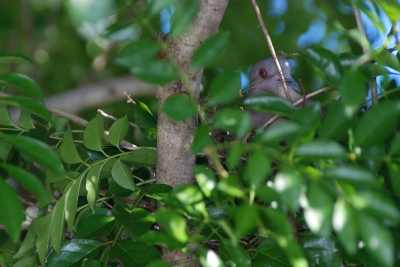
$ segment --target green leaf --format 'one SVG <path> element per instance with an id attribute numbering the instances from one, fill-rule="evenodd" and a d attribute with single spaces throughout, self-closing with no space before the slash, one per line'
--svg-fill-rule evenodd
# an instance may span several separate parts
<path id="1" fill-rule="evenodd" d="M 287 213 L 281 210 L 277 209 L 265 208 L 261 208 L 260 218 L 262 221 L 263 225 L 269 229 L 274 229 L 275 232 L 287 238 L 292 239 L 293 239 L 293 228 L 292 224 L 289 219 Z"/>
<path id="2" fill-rule="evenodd" d="M 60 146 L 59 150 L 61 159 L 66 163 L 71 164 L 81 163 L 83 161 L 82 160 L 76 148 L 72 133 L 70 129 L 68 128 L 64 135 L 63 140 Z"/>
<path id="3" fill-rule="evenodd" d="M 229 39 L 230 33 L 226 31 L 222 31 L 224 32 L 219 32 L 205 41 L 194 53 L 191 60 L 191 67 L 192 69 L 211 66 L 220 58 L 222 54 L 229 44 Z M 239 77 L 239 85 L 240 83 L 240 74 Z"/>
<path id="4" fill-rule="evenodd" d="M 120 159 L 114 162 L 111 172 L 113 178 L 119 185 L 123 187 L 131 190 L 134 191 L 136 190 L 136 186 L 133 180 L 133 177 L 131 169 Z"/>
<path id="5" fill-rule="evenodd" d="M 250 114 L 246 112 L 242 112 L 241 110 L 234 108 L 225 108 L 219 112 L 216 116 L 215 121 L 215 126 L 222 129 L 227 131 L 231 131 L 236 134 L 237 139 L 243 138 L 252 128 L 252 124 Z"/>
<path id="6" fill-rule="evenodd" d="M 169 206 L 178 210 L 182 210 L 186 216 L 194 217 L 200 219 L 207 218 L 208 216 L 205 203 L 203 200 L 203 196 L 200 190 L 196 187 L 192 185 L 186 185 L 182 184 L 175 188 L 167 198 L 167 202 Z"/>
<path id="7" fill-rule="evenodd" d="M 129 241 L 121 242 L 116 243 L 111 249 L 109 255 L 110 259 L 118 259 L 122 262 L 124 266 L 132 266 L 143 267 L 147 265 L 150 261 L 160 258 L 159 253 L 156 248 L 152 246 L 148 246 L 142 243 L 133 241 Z"/>
<path id="8" fill-rule="evenodd" d="M 32 174 L 29 172 L 21 168 L 12 165 L 0 163 L 0 167 L 6 170 L 11 177 L 16 181 L 23 187 L 28 191 L 35 195 L 43 201 L 45 202 L 48 200 L 48 196 L 46 193 L 42 183 Z"/>
<path id="9" fill-rule="evenodd" d="M 342 254 L 340 249 L 332 238 L 322 237 L 317 236 L 309 232 L 301 232 L 299 235 L 299 242 L 302 246 L 305 253 L 312 261 L 316 266 L 331 267 L 342 267 Z"/>
<path id="10" fill-rule="evenodd" d="M 91 239 L 98 238 L 103 238 L 107 237 L 114 228 L 116 223 L 114 216 L 107 216 L 108 209 L 100 208 L 96 208 L 93 214 L 88 210 L 80 219 L 77 228 L 77 234 L 76 238 L 88 238 L 86 239 L 93 238 Z"/>
<path id="11" fill-rule="evenodd" d="M 127 133 L 129 125 L 127 116 L 123 116 L 125 117 L 119 119 L 115 122 L 114 122 L 110 128 L 108 137 L 108 141 L 113 145 L 119 148 L 119 145 Z"/>
<path id="12" fill-rule="evenodd" d="M 152 1 L 151 0 L 149 9 L 150 15 L 155 15 L 157 14 L 165 8 L 169 9 L 168 8 L 172 5 L 173 6 L 177 6 L 177 0 L 164 0 L 162 1 Z"/>
<path id="13" fill-rule="evenodd" d="M 18 197 L 15 191 L 0 177 L 0 189 L 1 187 L 0 202 L 1 209 L 0 216 L 0 220 L 5 227 L 6 232 L 8 233 L 12 242 L 17 243 L 19 239 L 22 224 L 24 217 L 23 208 L 21 202 Z"/>
<path id="14" fill-rule="evenodd" d="M 4 74 L 0 74 L 0 81 L 3 81 L 13 85 L 18 88 L 22 90 L 26 93 L 39 99 L 43 101 L 43 96 L 40 88 L 36 83 L 36 82 L 29 77 L 25 75 L 17 73 L 2 73 Z"/>
<path id="15" fill-rule="evenodd" d="M 64 195 L 57 203 L 53 208 L 51 214 L 50 213 L 51 219 L 50 241 L 53 247 L 57 254 L 60 254 L 60 249 L 61 245 L 64 240 L 64 231 L 65 219 L 64 221 L 65 209 L 66 198 Z"/>
<path id="16" fill-rule="evenodd" d="M 30 112 L 27 111 L 22 109 L 20 113 L 19 122 L 21 127 L 28 130 L 33 129 L 36 127 L 34 126 Z"/>
<path id="17" fill-rule="evenodd" d="M 4 139 L 0 139 L 0 160 L 2 160 L 4 162 L 8 162 L 13 154 L 14 151 L 11 144 L 5 140 Z"/>
<path id="18" fill-rule="evenodd" d="M 119 55 L 116 57 L 115 62 L 120 65 L 130 68 L 138 66 L 142 66 L 147 64 L 152 61 L 152 60 L 156 55 L 161 48 L 159 44 L 149 39 L 144 38 L 137 41 L 129 44 L 123 48 Z"/>
<path id="19" fill-rule="evenodd" d="M 92 167 L 87 173 L 86 178 L 86 182 L 85 187 L 87 191 L 87 198 L 88 204 L 92 211 L 94 212 L 95 207 L 95 203 L 97 199 L 99 191 L 100 174 L 103 166 L 105 165 L 103 164 L 101 165 L 97 165 Z"/>
<path id="20" fill-rule="evenodd" d="M 263 241 L 254 250 L 258 253 L 252 260 L 254 267 L 264 267 L 268 266 L 279 267 L 290 267 L 291 265 L 289 262 L 285 253 L 278 244 L 273 238 L 268 238 Z"/>
<path id="21" fill-rule="evenodd" d="M 340 84 L 343 71 L 339 60 L 333 52 L 327 49 L 319 47 L 315 47 L 313 48 L 309 48 L 304 51 L 304 56 L 313 64 L 320 70 L 324 73 L 325 76 L 328 81 L 337 86 Z"/>
<path id="22" fill-rule="evenodd" d="M 225 104 L 230 102 L 238 97 L 240 90 L 241 80 L 239 72 L 223 72 L 216 77 L 212 81 L 210 85 L 210 96 L 208 101 L 206 105 L 211 106 L 217 104 Z"/>
<path id="23" fill-rule="evenodd" d="M 285 165 L 282 165 L 280 171 L 275 175 L 274 184 L 274 188 L 277 193 L 282 200 L 284 204 L 285 204 L 293 211 L 297 210 L 299 204 L 298 202 L 302 185 L 301 179 L 293 168 Z"/>
<path id="24" fill-rule="evenodd" d="M 65 218 L 70 232 L 72 232 L 73 227 L 75 219 L 77 208 L 77 203 L 81 185 L 84 180 L 83 178 L 85 177 L 86 172 L 83 172 L 74 180 L 70 183 L 70 187 L 69 185 L 65 191 L 64 189 L 63 198 L 64 196 L 66 200 L 65 209 Z"/>
<path id="25" fill-rule="evenodd" d="M 37 163 L 46 169 L 54 172 L 60 175 L 65 174 L 62 166 L 61 161 L 56 153 L 46 144 L 42 142 L 32 138 L 25 136 L 19 136 L 3 135 L 3 138 L 9 142 L 21 153 L 28 159 L 32 161 Z"/>
<path id="26" fill-rule="evenodd" d="M 140 191 L 150 198 L 153 198 L 159 201 L 160 201 L 170 194 L 170 193 L 173 189 L 172 187 L 166 184 L 153 184 L 148 186 L 140 188 Z"/>
<path id="27" fill-rule="evenodd" d="M 21 63 L 28 63 L 33 64 L 32 60 L 28 57 L 24 55 L 16 53 L 0 53 L 0 63 L 6 63 L 10 62 Z"/>
<path id="28" fill-rule="evenodd" d="M 22 242 L 22 243 L 17 252 L 13 257 L 15 259 L 24 257 L 30 254 L 36 250 L 36 235 L 34 231 L 33 227 L 30 227 L 27 232 L 27 233 Z"/>
<path id="29" fill-rule="evenodd" d="M 203 267 L 225 267 L 225 266 L 223 262 L 219 257 L 217 253 L 212 250 L 203 248 L 204 247 L 200 247 L 196 250 L 199 254 L 199 260 Z"/>
<path id="30" fill-rule="evenodd" d="M 263 93 L 264 94 L 259 94 L 249 97 L 243 102 L 243 106 L 250 109 L 260 111 L 277 115 L 286 116 L 290 116 L 296 112 L 297 108 L 295 107 L 289 102 L 282 98 L 275 95 Z"/>
<path id="31" fill-rule="evenodd" d="M 332 220 L 333 227 L 345 251 L 351 255 L 357 251 L 357 246 L 359 229 L 356 220 L 357 216 L 351 208 L 345 201 L 344 199 L 340 198 L 336 201 L 334 208 Z"/>
<path id="32" fill-rule="evenodd" d="M 102 243 L 95 240 L 83 239 L 74 239 L 64 243 L 61 248 L 60 254 L 59 256 L 55 253 L 50 254 L 47 261 L 46 266 L 49 267 L 76 267 L 80 266 L 85 258 L 92 258 L 96 255 L 99 250 L 103 245 Z"/>
<path id="33" fill-rule="evenodd" d="M 51 217 L 52 216 L 48 215 L 34 220 L 31 227 L 34 229 L 37 236 L 36 245 L 38 256 L 41 263 L 43 266 L 46 259 L 46 255 L 48 251 L 48 245 L 50 237 L 51 223 Z"/>
<path id="34" fill-rule="evenodd" d="M 125 23 L 121 24 L 114 24 L 109 27 L 106 31 L 101 34 L 101 37 L 108 40 L 112 42 L 134 42 L 138 40 L 141 34 L 141 29 L 140 25 L 132 23 Z"/>
<path id="35" fill-rule="evenodd" d="M 337 101 L 330 107 L 325 116 L 319 129 L 319 136 L 322 138 L 339 140 L 341 138 L 346 134 L 348 129 L 353 125 L 353 120 L 346 117 L 344 111 L 345 107 L 342 101 Z"/>
<path id="36" fill-rule="evenodd" d="M 161 110 L 174 120 L 179 121 L 185 121 L 192 117 L 195 113 L 196 109 L 190 98 L 187 94 L 175 94 L 167 98 L 167 99 L 163 105 L 162 104 Z"/>
<path id="37" fill-rule="evenodd" d="M 8 110 L 8 106 L 4 104 L 0 104 L 0 125 L 7 126 L 16 127 L 11 118 Z"/>
<path id="38" fill-rule="evenodd" d="M 282 140 L 289 137 L 298 135 L 299 133 L 304 132 L 304 128 L 297 123 L 290 121 L 277 121 L 277 122 L 271 125 L 268 129 L 263 131 L 259 134 L 255 135 L 254 142 L 265 144 L 277 143 Z"/>
<path id="39" fill-rule="evenodd" d="M 193 172 L 195 176 L 198 185 L 206 197 L 211 197 L 212 192 L 215 188 L 217 183 L 217 181 L 214 174 L 212 170 L 203 165 L 197 165 L 193 168 Z"/>
<path id="40" fill-rule="evenodd" d="M 157 139 L 157 120 L 146 105 L 143 102 L 137 101 L 137 105 L 134 105 L 134 120 L 136 124 L 137 124 L 141 131 L 148 139 L 153 140 L 153 141 Z"/>
<path id="41" fill-rule="evenodd" d="M 103 266 L 103 262 L 99 260 L 91 259 L 87 260 L 85 260 L 81 266 L 84 267 L 101 267 Z"/>
<path id="42" fill-rule="evenodd" d="M 392 189 L 397 197 L 400 196 L 400 166 L 397 164 L 389 164 L 390 183 Z"/>
<path id="43" fill-rule="evenodd" d="M 360 232 L 367 249 L 371 255 L 379 262 L 386 267 L 394 266 L 395 254 L 395 250 L 393 236 L 389 229 L 383 225 L 377 222 L 374 218 L 368 217 L 364 215 L 359 214 L 358 219 Z"/>
<path id="44" fill-rule="evenodd" d="M 127 164 L 132 167 L 152 167 L 156 165 L 157 159 L 157 150 L 153 148 L 147 148 L 141 147 L 143 148 L 136 148 L 127 154 L 125 154 L 119 158 Z"/>
<path id="45" fill-rule="evenodd" d="M 37 256 L 33 254 L 17 262 L 13 267 L 34 267 L 39 266 L 39 264 L 37 260 Z"/>
<path id="46" fill-rule="evenodd" d="M 400 102 L 396 100 L 381 102 L 380 104 L 369 109 L 361 119 L 354 133 L 355 146 L 363 146 L 367 147 L 375 144 L 380 143 L 386 139 L 392 132 L 400 118 Z"/>
<path id="47" fill-rule="evenodd" d="M 316 184 L 310 184 L 307 191 L 307 197 L 302 199 L 301 203 L 300 203 L 304 210 L 304 217 L 306 222 L 308 226 L 312 232 L 321 236 L 327 237 L 331 235 L 332 229 L 332 216 L 334 201 L 333 197 L 320 186 Z"/>
<path id="48" fill-rule="evenodd" d="M 272 162 L 270 158 L 264 153 L 259 152 L 256 152 L 252 153 L 247 162 L 246 170 L 245 173 L 245 177 L 247 181 L 252 188 L 255 188 L 261 184 L 261 183 L 266 181 L 267 176 L 270 172 L 271 168 L 270 166 Z"/>
<path id="49" fill-rule="evenodd" d="M 163 84 L 179 79 L 179 74 L 174 65 L 167 61 L 153 60 L 154 61 L 145 62 L 139 65 L 131 67 L 130 72 L 135 75 L 144 81 L 151 83 L 158 84 Z"/>
<path id="50" fill-rule="evenodd" d="M 91 120 L 86 127 L 84 131 L 84 144 L 86 148 L 96 151 L 98 151 L 102 152 L 103 150 L 102 145 L 102 141 L 104 128 L 103 117 L 97 113 L 96 117 Z"/>
<path id="51" fill-rule="evenodd" d="M 294 155 L 297 157 L 302 157 L 308 159 L 329 159 L 346 158 L 348 154 L 346 149 L 337 142 L 325 140 L 317 140 L 301 145 L 296 148 Z"/>
<path id="52" fill-rule="evenodd" d="M 25 97 L 6 97 L 4 98 L 0 98 L 0 103 L 13 106 L 18 107 L 38 116 L 39 117 L 44 119 L 47 121 L 52 122 L 53 120 L 51 114 L 47 109 L 46 107 L 32 99 Z"/>
<path id="53" fill-rule="evenodd" d="M 350 119 L 360 110 L 365 100 L 365 96 L 367 88 L 367 84 L 363 75 L 359 69 L 355 71 L 347 72 L 343 77 L 339 89 L 341 94 L 341 98 L 343 103 L 343 109 L 345 117 Z"/>
<path id="54" fill-rule="evenodd" d="M 327 169 L 324 173 L 324 177 L 330 179 L 336 179 L 336 180 L 348 183 L 355 185 L 363 185 L 372 186 L 376 188 L 380 185 L 376 177 L 370 172 L 361 167 L 354 165 L 343 165 L 337 168 Z"/>
<path id="55" fill-rule="evenodd" d="M 200 124 L 197 128 L 192 145 L 190 149 L 191 152 L 193 153 L 197 153 L 203 151 L 203 149 L 207 146 L 212 145 L 213 143 L 212 137 L 209 134 L 209 130 L 207 126 L 203 124 Z"/>
<path id="56" fill-rule="evenodd" d="M 240 237 L 244 235 L 249 234 L 254 229 L 259 218 L 257 210 L 253 207 L 245 206 L 233 206 L 226 210 L 232 215 L 234 222 L 234 231 L 237 236 Z"/>
<path id="57" fill-rule="evenodd" d="M 172 267 L 172 266 L 164 261 L 160 260 L 155 260 L 151 261 L 148 265 L 145 266 L 148 267 Z M 155 1 L 158 2 L 160 1 Z"/>
<path id="58" fill-rule="evenodd" d="M 170 33 L 171 37 L 175 37 L 181 34 L 191 23 L 194 19 L 196 15 L 199 8 L 199 2 L 196 0 L 192 0 L 179 5 L 177 7 L 176 11 L 175 11 L 172 19 L 171 20 L 171 31 Z"/>
<path id="59" fill-rule="evenodd" d="M 233 244 L 230 240 L 224 239 L 222 239 L 220 245 L 221 257 L 227 259 L 231 262 L 238 266 L 245 267 L 250 267 L 252 266 L 250 257 L 248 253 L 238 244 Z"/>
<path id="60" fill-rule="evenodd" d="M 180 243 L 183 247 L 186 242 L 188 242 L 189 238 L 187 233 L 186 222 L 184 218 L 174 211 L 169 209 L 164 209 L 156 211 L 154 215 L 156 220 L 160 225 L 165 232 L 174 240 Z"/>
<path id="61" fill-rule="evenodd" d="M 124 226 L 127 230 L 131 236 L 132 240 L 136 240 L 143 234 L 149 231 L 151 226 L 156 222 L 151 212 L 141 208 L 135 208 L 131 210 L 120 206 L 116 206 L 113 211 L 113 215 L 115 216 L 116 221 Z"/>

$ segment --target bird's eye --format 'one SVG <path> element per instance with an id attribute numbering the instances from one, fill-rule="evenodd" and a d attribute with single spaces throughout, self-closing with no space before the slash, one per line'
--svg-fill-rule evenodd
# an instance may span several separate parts
<path id="1" fill-rule="evenodd" d="M 259 77 L 262 79 L 266 79 L 268 77 L 268 73 L 266 69 L 262 68 L 260 68 L 258 72 Z"/>

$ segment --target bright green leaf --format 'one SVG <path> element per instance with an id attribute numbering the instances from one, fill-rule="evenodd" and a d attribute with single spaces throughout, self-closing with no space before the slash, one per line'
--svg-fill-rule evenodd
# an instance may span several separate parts
<path id="1" fill-rule="evenodd" d="M 160 225 L 163 229 L 169 236 L 177 241 L 183 245 L 187 242 L 188 242 L 189 238 L 187 233 L 186 222 L 184 218 L 173 210 L 165 209 L 161 209 L 163 210 L 158 210 L 154 215 L 156 220 Z"/>
<path id="2" fill-rule="evenodd" d="M 99 191 L 100 174 L 103 166 L 104 166 L 104 164 L 102 165 L 96 165 L 91 168 L 87 173 L 86 178 L 86 182 L 85 187 L 87 191 L 87 198 L 88 204 L 92 211 L 94 212 L 95 207 L 95 203 L 97 199 Z"/>
<path id="3" fill-rule="evenodd" d="M 359 230 L 357 225 L 356 218 L 357 215 L 355 213 L 347 203 L 340 197 L 336 202 L 334 208 L 332 220 L 333 228 L 338 236 L 339 240 L 346 252 L 350 254 L 354 254 L 357 250 L 358 234 Z"/>
<path id="4" fill-rule="evenodd" d="M 212 138 L 209 133 L 209 130 L 207 126 L 203 124 L 200 124 L 197 128 L 192 145 L 190 149 L 191 152 L 194 153 L 201 152 L 206 146 L 214 144 Z"/>
<path id="5" fill-rule="evenodd" d="M 264 153 L 259 152 L 255 152 L 250 155 L 250 156 L 247 162 L 246 171 L 245 170 L 246 179 L 251 187 L 256 187 L 260 185 L 264 180 L 265 183 L 267 176 L 270 172 L 271 159 Z"/>
<path id="6" fill-rule="evenodd" d="M 206 197 L 211 197 L 212 192 L 215 188 L 217 182 L 214 174 L 212 170 L 203 165 L 198 165 L 193 168 L 193 172 L 197 181 L 198 185 Z"/>
<path id="7" fill-rule="evenodd" d="M 51 222 L 50 241 L 53 247 L 57 254 L 60 254 L 60 249 L 61 245 L 64 240 L 64 228 L 65 222 L 64 218 L 65 212 L 65 206 L 66 198 L 62 197 L 53 208 L 50 214 L 51 218 Z"/>
<path id="8" fill-rule="evenodd" d="M 0 104 L 0 125 L 7 126 L 16 127 L 11 119 L 10 114 L 8 110 L 8 106 L 4 104 Z"/>
<path id="9" fill-rule="evenodd" d="M 119 185 L 123 187 L 131 190 L 134 191 L 136 190 L 136 186 L 133 180 L 133 177 L 132 172 L 128 166 L 120 159 L 118 159 L 114 164 L 112 168 L 111 173 L 113 178 Z"/>
<path id="10" fill-rule="evenodd" d="M 84 144 L 86 148 L 96 151 L 98 151 L 102 152 L 103 150 L 102 145 L 102 141 L 104 128 L 103 117 L 97 113 L 96 117 L 91 120 L 86 127 L 84 131 Z"/>

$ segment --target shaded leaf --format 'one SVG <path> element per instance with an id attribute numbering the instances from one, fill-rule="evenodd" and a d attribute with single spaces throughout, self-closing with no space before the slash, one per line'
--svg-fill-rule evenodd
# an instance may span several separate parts
<path id="1" fill-rule="evenodd" d="M 341 94 L 341 98 L 343 103 L 343 111 L 346 118 L 352 118 L 361 108 L 365 100 L 364 98 L 366 93 L 367 88 L 367 84 L 363 75 L 359 69 L 355 71 L 351 71 L 346 73 L 343 77 L 340 84 L 339 90 Z"/>
<path id="2" fill-rule="evenodd" d="M 267 176 L 270 172 L 271 159 L 264 153 L 259 152 L 255 152 L 250 155 L 250 156 L 247 162 L 246 170 L 245 171 L 246 179 L 249 184 L 252 188 L 256 188 L 258 186 L 264 181 L 264 183 L 265 183 Z"/>
<path id="3" fill-rule="evenodd" d="M 260 111 L 277 115 L 285 116 L 289 116 L 296 112 L 297 109 L 291 103 L 286 100 L 282 98 L 272 94 L 262 93 L 246 98 L 243 103 L 244 107 L 254 110 Z"/>
<path id="4" fill-rule="evenodd" d="M 33 64 L 32 60 L 28 57 L 22 54 L 14 53 L 0 53 L 0 63 L 6 63 L 10 62 L 21 63 L 29 63 Z"/>
<path id="5" fill-rule="evenodd" d="M 68 128 L 64 135 L 63 140 L 60 146 L 59 150 L 61 159 L 66 163 L 71 164 L 81 163 L 83 161 L 82 160 L 76 148 L 72 133 L 70 129 Z"/>
<path id="6" fill-rule="evenodd" d="M 36 250 L 36 235 L 34 231 L 33 227 L 30 227 L 27 232 L 27 233 L 22 242 L 22 243 L 17 252 L 13 257 L 15 259 L 24 257 L 30 254 Z"/>
<path id="7" fill-rule="evenodd" d="M 160 45 L 153 41 L 152 40 L 143 38 L 135 42 L 133 42 L 125 46 L 115 60 L 116 63 L 125 67 L 131 68 L 137 66 L 142 66 L 147 64 L 151 61 L 161 48 Z"/>
<path id="8" fill-rule="evenodd" d="M 113 214 L 115 217 L 116 221 L 124 226 L 127 230 L 131 236 L 132 240 L 136 240 L 143 234 L 150 230 L 150 227 L 156 222 L 151 212 L 141 208 L 135 208 L 131 210 L 120 206 L 115 206 L 117 207 L 113 210 Z"/>
<path id="9" fill-rule="evenodd" d="M 88 210 L 80 219 L 77 228 L 77 234 L 76 238 L 103 238 L 107 237 L 114 228 L 116 223 L 114 216 L 107 216 L 108 209 L 102 208 L 96 208 L 93 214 Z"/>
<path id="10" fill-rule="evenodd" d="M 26 93 L 39 99 L 43 101 L 43 96 L 40 88 L 36 83 L 36 82 L 29 77 L 25 75 L 18 73 L 3 73 L 1 74 L 0 75 L 0 81 L 3 81 L 13 85 L 18 88 L 22 90 Z M 1 56 L 0 59 L 1 61 Z"/>
<path id="11" fill-rule="evenodd" d="M 273 238 L 267 238 L 256 247 L 255 250 L 258 253 L 252 260 L 254 267 L 290 267 L 291 265 L 289 262 L 285 253 Z"/>
<path id="12" fill-rule="evenodd" d="M 327 159 L 346 158 L 348 154 L 346 149 L 338 143 L 333 141 L 323 140 L 317 140 L 298 146 L 295 151 L 294 155 L 297 157 L 303 157 L 307 159 Z"/>
<path id="13" fill-rule="evenodd" d="M 47 121 L 52 122 L 53 120 L 51 114 L 46 108 L 46 107 L 39 103 L 29 98 L 25 97 L 3 97 L 5 98 L 0 98 L 0 103 L 13 106 L 18 107 L 38 116 L 39 117 L 44 119 Z"/>
<path id="14" fill-rule="evenodd" d="M 193 153 L 197 153 L 202 151 L 206 146 L 214 144 L 212 138 L 209 133 L 209 130 L 207 126 L 203 124 L 200 124 L 197 128 L 192 145 L 190 149 L 191 152 Z"/>
<path id="15" fill-rule="evenodd" d="M 65 222 L 64 218 L 65 212 L 65 207 L 66 199 L 64 195 L 57 203 L 53 208 L 50 214 L 51 218 L 51 220 L 50 241 L 53 247 L 57 254 L 60 254 L 61 245 L 64 240 L 64 228 Z"/>
<path id="16" fill-rule="evenodd" d="M 192 0 L 194 1 L 189 1 L 182 4 L 178 5 L 176 11 L 175 11 L 171 20 L 171 31 L 170 33 L 171 37 L 175 37 L 179 35 L 190 25 L 192 21 L 195 17 L 199 8 L 199 4 L 197 0 Z"/>
<path id="17" fill-rule="evenodd" d="M 147 148 L 141 147 L 143 148 L 136 148 L 128 153 L 121 156 L 120 159 L 127 164 L 132 167 L 152 167 L 156 165 L 157 159 L 157 153 L 156 149 L 152 148 Z"/>
<path id="18" fill-rule="evenodd" d="M 185 121 L 192 117 L 196 111 L 196 109 L 190 98 L 187 94 L 174 94 L 166 100 L 164 104 L 162 105 L 161 110 L 174 120 L 179 121 Z"/>
<path id="19" fill-rule="evenodd" d="M 238 97 L 240 91 L 241 81 L 240 72 L 223 72 L 213 79 L 210 85 L 210 96 L 206 106 L 210 106 L 216 104 L 225 104 L 230 102 Z"/>
<path id="20" fill-rule="evenodd" d="M 127 116 L 123 116 L 125 117 L 119 119 L 111 125 L 109 132 L 108 139 L 109 142 L 113 145 L 119 148 L 119 145 L 127 133 L 129 125 Z"/>
<path id="21" fill-rule="evenodd" d="M 338 237 L 341 244 L 347 253 L 353 254 L 357 251 L 358 233 L 359 231 L 356 220 L 356 215 L 349 205 L 340 197 L 336 202 L 334 208 L 332 220 L 333 227 Z"/>
<path id="22" fill-rule="evenodd" d="M 224 130 L 232 132 L 236 134 L 236 138 L 238 139 L 242 138 L 251 130 L 252 126 L 251 118 L 249 112 L 242 112 L 241 110 L 233 108 L 225 108 L 219 112 L 216 116 L 215 121 L 215 126 Z"/>
<path id="23" fill-rule="evenodd" d="M 119 185 L 123 187 L 131 190 L 134 191 L 136 190 L 136 186 L 133 180 L 133 176 L 131 171 L 129 167 L 120 159 L 118 159 L 113 165 L 111 172 L 113 178 Z"/>
<path id="24" fill-rule="evenodd" d="M 115 243 L 117 244 L 111 248 L 109 255 L 110 259 L 114 259 L 116 258 L 120 260 L 126 266 L 144 267 L 151 261 L 159 258 L 159 252 L 152 246 L 148 246 L 142 243 L 133 241 L 128 241 Z"/>
<path id="25" fill-rule="evenodd" d="M 130 69 L 131 73 L 135 75 L 144 81 L 151 83 L 158 84 L 164 84 L 175 80 L 179 78 L 178 72 L 175 68 L 170 62 L 166 61 L 156 60 L 146 62 L 140 65 L 134 66 Z"/>
<path id="26" fill-rule="evenodd" d="M 221 256 L 222 257 L 234 263 L 238 266 L 244 267 L 248 267 L 252 266 L 251 264 L 251 260 L 249 254 L 238 244 L 234 244 L 229 240 L 223 239 L 220 246 Z"/>
<path id="27" fill-rule="evenodd" d="M 133 42 L 138 40 L 141 34 L 141 29 L 140 25 L 132 23 L 124 23 L 122 24 L 114 24 L 109 27 L 106 31 L 101 34 L 101 37 L 105 39 L 109 40 L 113 42 L 123 42 L 128 41 Z"/>
<path id="28" fill-rule="evenodd" d="M 0 125 L 15 127 L 16 127 L 11 119 L 10 114 L 8 110 L 8 106 L 5 104 L 0 104 Z"/>
<path id="29" fill-rule="evenodd" d="M 84 131 L 84 143 L 85 147 L 91 150 L 98 151 L 102 152 L 103 150 L 102 146 L 102 142 L 104 127 L 103 116 L 97 114 L 96 117 L 91 120 L 86 127 Z"/>
<path id="30" fill-rule="evenodd" d="M 319 129 L 319 136 L 322 138 L 333 139 L 337 140 L 341 138 L 346 134 L 348 129 L 352 126 L 353 120 L 345 116 L 344 105 L 342 101 L 338 101 L 331 106 L 324 117 L 324 118 Z"/>

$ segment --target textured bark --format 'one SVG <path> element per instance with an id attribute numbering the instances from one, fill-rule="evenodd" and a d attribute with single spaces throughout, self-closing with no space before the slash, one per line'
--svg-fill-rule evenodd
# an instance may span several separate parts
<path id="1" fill-rule="evenodd" d="M 190 183 L 193 178 L 192 168 L 195 164 L 196 157 L 188 151 L 193 140 L 194 131 L 197 125 L 197 116 L 184 123 L 171 121 L 164 113 L 159 112 L 158 119 L 157 164 L 157 182 L 170 185 L 175 187 L 181 184 Z M 184 34 L 171 41 L 170 45 L 170 49 L 182 69 L 186 71 L 189 66 L 191 57 L 196 48 L 207 38 L 216 33 L 229 0 L 200 0 L 200 6 L 199 11 L 195 19 Z M 163 250 L 163 260 L 174 265 L 185 266 L 200 266 L 193 262 L 190 257 L 185 257 L 180 251 L 170 252 Z M 163 104 L 166 99 L 173 94 L 181 91 L 185 91 L 182 82 L 179 80 L 158 89 L 159 107 Z M 201 80 L 203 70 L 201 69 L 189 74 L 189 81 L 190 87 L 196 97 L 199 96 Z M 195 247 L 189 249 L 194 251 Z"/>

